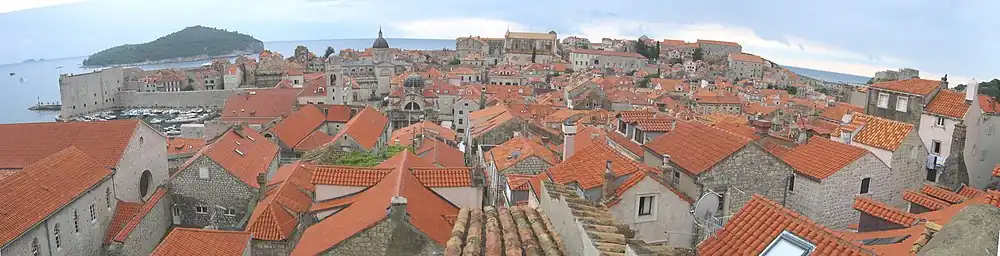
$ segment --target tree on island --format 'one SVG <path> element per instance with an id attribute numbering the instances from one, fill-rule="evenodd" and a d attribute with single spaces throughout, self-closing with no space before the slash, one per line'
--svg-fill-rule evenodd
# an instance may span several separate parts
<path id="1" fill-rule="evenodd" d="M 328 46 L 324 54 L 324 58 L 330 58 L 328 57 L 336 52 L 336 51 L 332 46 Z"/>
<path id="2" fill-rule="evenodd" d="M 700 47 L 695 49 L 692 55 L 693 60 L 697 61 L 702 60 L 703 60 L 703 52 L 701 48 Z"/>
<path id="3" fill-rule="evenodd" d="M 156 61 L 177 59 L 181 58 L 227 56 L 233 55 L 259 52 L 264 49 L 262 42 L 248 35 L 202 26 L 193 26 L 167 35 L 146 43 L 138 44 L 128 44 L 114 47 L 95 53 L 82 62 L 84 66 L 97 66 L 142 63 L 148 61 Z"/>

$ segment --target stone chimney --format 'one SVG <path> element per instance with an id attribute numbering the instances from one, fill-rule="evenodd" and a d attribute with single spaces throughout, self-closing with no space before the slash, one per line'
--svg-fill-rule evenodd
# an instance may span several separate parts
<path id="1" fill-rule="evenodd" d="M 258 173 L 256 177 L 256 180 L 259 186 L 257 198 L 257 202 L 263 200 L 266 195 L 267 190 L 267 186 L 266 182 L 267 182 L 266 174 L 262 172 L 263 173 Z"/>
<path id="2" fill-rule="evenodd" d="M 954 190 L 958 189 L 963 184 L 969 184 L 969 175 L 964 157 L 963 151 L 965 147 L 967 126 L 961 121 L 955 124 L 953 132 L 953 137 L 948 157 L 945 161 L 945 165 L 942 172 L 939 175 L 938 183 Z"/>
<path id="3" fill-rule="evenodd" d="M 604 177 L 602 188 L 602 196 L 606 199 L 613 197 L 617 188 L 614 183 L 615 181 L 615 176 L 611 169 L 612 160 L 606 160 L 606 168 L 604 172 L 603 179 Z"/>
<path id="4" fill-rule="evenodd" d="M 479 101 L 479 109 L 484 109 L 486 104 L 486 98 L 487 90 L 485 86 L 486 85 L 484 85 L 481 90 L 481 93 Z"/>
<path id="5" fill-rule="evenodd" d="M 967 104 L 971 105 L 974 101 L 978 94 L 978 81 L 974 79 L 970 79 L 970 80 L 967 84 L 965 91 L 966 95 L 965 99 Z"/>
<path id="6" fill-rule="evenodd" d="M 575 137 L 577 130 L 575 124 L 568 120 L 562 124 L 562 132 L 564 136 L 563 147 L 563 157 L 562 161 L 566 161 L 568 159 L 573 155 L 575 147 L 574 143 L 575 141 Z"/>
<path id="7" fill-rule="evenodd" d="M 941 79 L 939 85 L 940 90 L 944 90 L 948 89 L 947 73 Z"/>
<path id="8" fill-rule="evenodd" d="M 772 124 L 772 122 L 768 120 L 755 120 L 751 122 L 753 127 L 755 131 L 755 135 L 761 138 L 768 137 L 770 128 L 771 128 Z"/>
<path id="9" fill-rule="evenodd" d="M 392 221 L 397 222 L 405 221 L 407 218 L 407 212 L 406 214 L 407 206 L 407 198 L 399 196 L 393 196 L 391 199 L 391 203 L 388 212 L 389 217 Z"/>

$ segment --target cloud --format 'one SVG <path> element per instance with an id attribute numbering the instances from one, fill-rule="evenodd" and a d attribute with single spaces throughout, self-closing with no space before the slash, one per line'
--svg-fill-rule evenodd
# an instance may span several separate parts
<path id="1" fill-rule="evenodd" d="M 439 19 L 432 19 L 412 20 L 392 23 L 390 27 L 401 32 L 400 37 L 411 38 L 444 39 L 453 39 L 470 35 L 488 37 L 502 37 L 506 31 L 525 31 L 529 29 L 528 26 L 515 22 L 497 19 L 479 18 L 443 18 Z"/>
<path id="2" fill-rule="evenodd" d="M 6 13 L 37 8 L 61 5 L 75 3 L 79 2 L 83 2 L 85 0 L 11 0 L 7 1 L 2 1 L 4 2 L 0 7 L 0 13 Z"/>

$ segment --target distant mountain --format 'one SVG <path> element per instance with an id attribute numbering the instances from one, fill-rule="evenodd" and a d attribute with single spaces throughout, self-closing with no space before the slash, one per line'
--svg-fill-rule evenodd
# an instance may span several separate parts
<path id="1" fill-rule="evenodd" d="M 824 81 L 831 82 L 844 82 L 858 84 L 865 84 L 871 78 L 862 76 L 827 71 L 805 68 L 790 66 L 782 66 L 787 68 L 796 74 Z"/>
<path id="2" fill-rule="evenodd" d="M 263 42 L 248 35 L 202 26 L 193 26 L 167 35 L 146 43 L 138 44 L 128 44 L 114 47 L 95 53 L 82 62 L 84 66 L 104 66 L 155 63 L 178 61 L 190 61 L 209 58 L 257 53 L 264 50 Z"/>

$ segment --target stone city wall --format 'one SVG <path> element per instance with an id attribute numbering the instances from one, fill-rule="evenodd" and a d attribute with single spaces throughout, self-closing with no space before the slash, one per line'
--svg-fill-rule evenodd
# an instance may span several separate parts
<path id="1" fill-rule="evenodd" d="M 231 90 L 211 90 L 195 91 L 173 92 L 118 92 L 118 103 L 117 107 L 127 108 L 150 107 L 158 107 L 181 108 L 198 107 L 221 108 L 225 105 L 226 100 L 232 95 L 240 93 L 244 89 L 235 89 Z"/>

